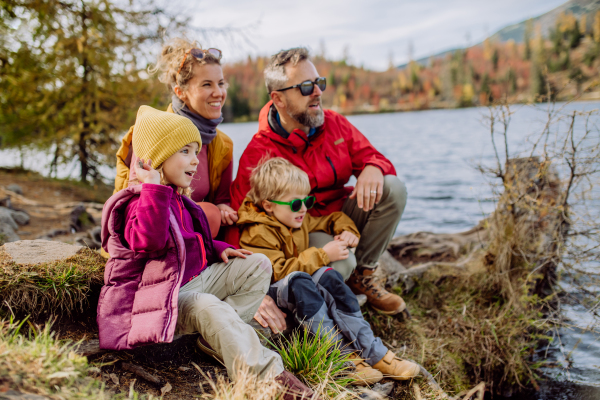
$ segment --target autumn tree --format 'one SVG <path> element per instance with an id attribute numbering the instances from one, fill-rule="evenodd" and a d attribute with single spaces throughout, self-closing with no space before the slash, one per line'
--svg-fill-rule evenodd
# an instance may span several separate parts
<path id="1" fill-rule="evenodd" d="M 132 124 L 138 104 L 155 104 L 159 92 L 153 80 L 146 79 L 147 60 L 139 56 L 148 50 L 147 45 L 160 40 L 161 27 L 174 21 L 164 19 L 164 13 L 150 3 L 135 1 L 117 3 L 107 0 L 0 0 L 0 11 L 2 15 L 0 50 L 0 135 L 3 147 L 34 145 L 47 149 L 54 148 L 55 161 L 77 159 L 80 169 L 80 180 L 85 181 L 99 177 L 98 166 L 107 162 L 106 155 L 114 153 L 117 138 Z"/>

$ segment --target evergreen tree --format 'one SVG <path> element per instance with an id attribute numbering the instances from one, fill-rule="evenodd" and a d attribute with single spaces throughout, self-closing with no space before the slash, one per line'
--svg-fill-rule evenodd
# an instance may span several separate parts
<path id="1" fill-rule="evenodd" d="M 161 11 L 147 3 L 125 2 L 123 8 L 108 0 L 0 0 L 2 16 L 0 47 L 0 133 L 3 148 L 25 145 L 36 145 L 42 148 L 55 147 L 55 164 L 58 158 L 69 160 L 77 158 L 80 168 L 80 180 L 85 181 L 99 177 L 98 166 L 107 162 L 106 155 L 114 153 L 118 138 L 133 122 L 138 105 L 156 102 L 158 90 L 156 79 L 148 80 L 146 72 L 147 62 L 138 56 L 147 44 L 160 40 L 159 32 Z"/>

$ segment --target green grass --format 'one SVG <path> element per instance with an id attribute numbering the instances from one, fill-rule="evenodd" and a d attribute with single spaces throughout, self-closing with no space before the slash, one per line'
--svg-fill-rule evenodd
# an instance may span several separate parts
<path id="1" fill-rule="evenodd" d="M 89 365 L 86 357 L 79 356 L 73 350 L 74 343 L 70 341 L 62 341 L 56 340 L 51 329 L 51 324 L 47 324 L 43 327 L 33 325 L 26 320 L 18 323 L 11 318 L 7 320 L 0 320 L 0 385 L 22 393 L 28 393 L 42 396 L 52 399 L 72 400 L 81 399 L 146 399 L 151 400 L 152 396 L 141 396 L 131 388 L 127 394 L 114 395 L 105 390 L 104 384 L 90 376 L 91 372 L 99 372 L 98 368 Z"/>
<path id="2" fill-rule="evenodd" d="M 320 324 L 315 335 L 310 333 L 307 329 L 298 328 L 287 338 L 282 336 L 275 340 L 276 343 L 269 342 L 280 354 L 286 369 L 296 375 L 312 388 L 327 395 L 328 398 L 334 398 L 345 394 L 344 388 L 354 380 L 347 376 L 347 364 L 351 356 L 341 348 L 341 344 L 334 340 L 334 335 L 321 334 L 324 328 Z"/>
<path id="3" fill-rule="evenodd" d="M 53 314 L 62 313 L 68 315 L 79 312 L 84 312 L 91 303 L 89 296 L 97 295 L 91 290 L 95 287 L 99 288 L 103 282 L 104 267 L 106 260 L 95 251 L 88 249 L 84 249 L 78 254 L 65 260 L 37 265 L 19 265 L 13 262 L 4 252 L 0 251 L 0 302 L 14 313 L 36 316 L 49 312 Z"/>

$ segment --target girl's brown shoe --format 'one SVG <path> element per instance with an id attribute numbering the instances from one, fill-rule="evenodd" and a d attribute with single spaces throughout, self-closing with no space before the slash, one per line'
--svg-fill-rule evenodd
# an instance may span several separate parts
<path id="1" fill-rule="evenodd" d="M 348 374 L 347 377 L 355 380 L 351 384 L 355 386 L 361 386 L 372 385 L 382 380 L 384 375 L 378 370 L 367 364 L 365 360 L 360 357 L 355 353 L 350 356 L 349 360 L 353 362 L 356 367 L 355 371 Z"/>
<path id="2" fill-rule="evenodd" d="M 383 373 L 384 377 L 396 380 L 406 380 L 417 377 L 420 372 L 420 368 L 418 364 L 407 360 L 403 360 L 398 357 L 392 351 L 388 350 L 387 354 L 377 363 L 373 367 Z"/>

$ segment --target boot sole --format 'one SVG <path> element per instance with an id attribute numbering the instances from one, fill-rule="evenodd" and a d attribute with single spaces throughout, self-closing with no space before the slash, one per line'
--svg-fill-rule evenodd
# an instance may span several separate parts
<path id="1" fill-rule="evenodd" d="M 371 305 L 371 307 L 379 313 L 381 314 L 388 315 L 396 315 L 402 313 L 405 309 L 406 311 L 406 305 L 404 305 L 396 310 L 391 311 L 387 311 L 379 309 Z"/>

